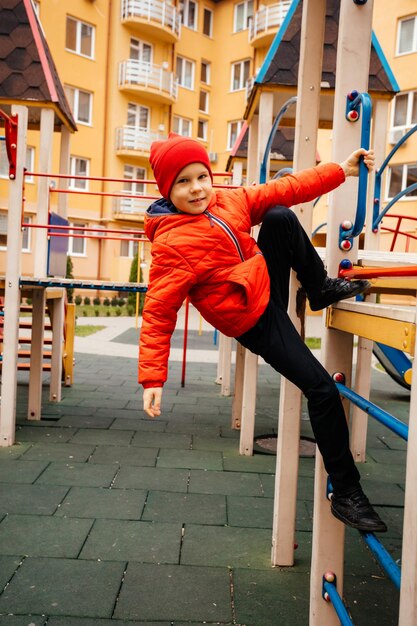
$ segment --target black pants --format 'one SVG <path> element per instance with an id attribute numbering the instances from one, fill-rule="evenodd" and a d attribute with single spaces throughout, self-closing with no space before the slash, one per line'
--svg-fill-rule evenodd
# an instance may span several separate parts
<path id="1" fill-rule="evenodd" d="M 259 233 L 258 244 L 264 255 L 269 271 L 271 286 L 270 302 L 255 326 L 237 339 L 242 345 L 260 356 L 276 370 L 298 387 L 307 398 L 309 414 L 314 435 L 335 492 L 345 492 L 358 485 L 360 477 L 349 448 L 349 432 L 339 393 L 331 377 L 306 346 L 287 314 L 290 270 L 294 269 L 300 282 L 308 294 L 319 291 L 326 273 L 321 260 L 293 211 L 284 207 L 276 207 L 267 213 Z"/>

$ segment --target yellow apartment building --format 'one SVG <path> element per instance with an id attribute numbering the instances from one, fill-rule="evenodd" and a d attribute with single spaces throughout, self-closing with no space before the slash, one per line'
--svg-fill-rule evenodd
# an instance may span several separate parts
<path id="1" fill-rule="evenodd" d="M 70 223 L 79 228 L 120 230 L 135 238 L 142 227 L 144 213 L 157 189 L 149 181 L 152 177 L 148 159 L 151 142 L 166 135 L 171 131 L 200 140 L 209 152 L 214 171 L 224 172 L 234 144 L 241 131 L 247 98 L 247 86 L 261 67 L 271 43 L 291 4 L 291 0 L 260 3 L 255 0 L 186 0 L 172 3 L 159 0 L 73 0 L 70 4 L 54 0 L 33 1 L 79 130 L 71 136 L 69 193 L 67 214 Z M 374 0 L 375 31 L 401 89 L 392 106 L 391 123 L 387 133 L 387 152 L 391 141 L 417 122 L 417 77 L 414 69 L 417 56 L 417 8 L 412 0 L 399 0 L 395 3 Z M 139 246 L 146 281 L 149 252 L 143 242 L 113 240 L 109 234 L 105 240 L 70 237 L 69 251 L 77 278 L 122 281 L 128 280 L 131 261 Z M 387 174 L 384 186 L 384 202 L 417 178 L 416 134 L 398 151 Z M 4 142 L 0 143 L 0 272 L 4 272 L 6 235 L 7 193 L 7 175 Z M 25 222 L 36 223 L 37 177 L 29 175 L 26 179 Z M 37 233 L 29 228 L 24 231 L 22 273 L 31 275 Z M 37 172 L 39 132 L 30 130 L 28 136 L 27 167 L 29 172 Z M 402 213 L 417 217 L 416 190 L 398 202 Z M 320 156 L 325 160 L 330 157 L 331 133 L 327 132 L 320 141 Z M 50 209 L 55 210 L 58 200 L 58 181 L 51 175 Z M 52 173 L 58 172 L 58 142 L 55 138 Z M 400 228 L 412 234 L 416 232 L 415 222 L 408 220 Z M 399 245 L 414 249 L 413 240 L 400 237 Z M 384 225 L 393 223 L 395 218 L 385 218 Z M 86 181 L 83 176 L 100 179 Z"/>

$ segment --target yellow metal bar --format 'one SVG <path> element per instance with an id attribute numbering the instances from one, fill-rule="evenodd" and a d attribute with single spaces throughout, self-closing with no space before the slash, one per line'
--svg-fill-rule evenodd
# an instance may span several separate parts
<path id="1" fill-rule="evenodd" d="M 76 308 L 75 303 L 68 303 L 66 308 L 65 325 L 65 339 L 63 359 L 63 364 L 64 382 L 65 386 L 70 386 L 73 384 L 74 362 L 74 347 Z"/>
<path id="2" fill-rule="evenodd" d="M 385 318 L 349 311 L 342 310 L 331 307 L 327 309 L 326 323 L 327 327 L 332 328 L 370 339 L 404 351 L 414 356 L 415 333 L 416 334 L 415 324 L 404 321 Z"/>

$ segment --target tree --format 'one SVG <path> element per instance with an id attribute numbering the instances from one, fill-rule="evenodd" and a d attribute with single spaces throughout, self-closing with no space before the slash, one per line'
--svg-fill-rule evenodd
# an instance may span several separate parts
<path id="1" fill-rule="evenodd" d="M 138 254 L 136 254 L 132 261 L 129 278 L 129 282 L 136 283 L 138 282 Z M 137 293 L 130 292 L 128 296 L 128 305 L 136 307 L 136 301 Z M 145 297 L 145 293 L 140 292 L 139 295 L 139 315 L 143 314 L 142 313 Z M 139 267 L 139 282 L 143 283 L 143 273 L 142 268 Z"/>
<path id="2" fill-rule="evenodd" d="M 71 257 L 68 254 L 67 258 L 66 269 L 66 278 L 73 278 L 73 265 Z M 74 288 L 72 287 L 68 287 L 66 288 L 67 294 L 67 299 L 69 303 L 73 303 L 73 298 Z"/>

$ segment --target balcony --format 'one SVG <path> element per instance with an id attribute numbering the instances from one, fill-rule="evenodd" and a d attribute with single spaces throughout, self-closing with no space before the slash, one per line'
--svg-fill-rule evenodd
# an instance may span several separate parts
<path id="1" fill-rule="evenodd" d="M 176 101 L 178 90 L 178 83 L 174 74 L 163 67 L 157 66 L 153 64 L 132 59 L 129 59 L 119 64 L 119 74 L 118 83 L 120 89 L 135 94 L 141 94 L 147 98 L 161 103 L 170 104 Z"/>
<path id="2" fill-rule="evenodd" d="M 134 156 L 148 158 L 149 156 L 151 143 L 158 140 L 166 138 L 165 136 L 155 131 L 150 131 L 144 128 L 133 126 L 125 126 L 116 128 L 116 151 L 119 156 Z"/>
<path id="3" fill-rule="evenodd" d="M 266 47 L 270 45 L 277 31 L 282 24 L 287 14 L 289 8 L 291 4 L 291 0 L 282 0 L 276 4 L 265 6 L 258 10 L 250 21 L 249 30 L 249 43 L 256 48 Z"/>
<path id="4" fill-rule="evenodd" d="M 149 35 L 170 43 L 174 43 L 179 40 L 181 29 L 181 18 L 178 9 L 169 2 L 162 2 L 158 0 L 122 0 L 121 7 L 121 21 L 133 29 L 140 29 L 141 35 Z"/>
<path id="5" fill-rule="evenodd" d="M 142 198 L 135 193 L 124 190 L 117 192 L 126 196 L 132 193 L 132 197 L 114 198 L 113 215 L 115 219 L 134 220 L 139 218 L 143 219 L 146 211 L 152 202 L 149 198 Z"/>

